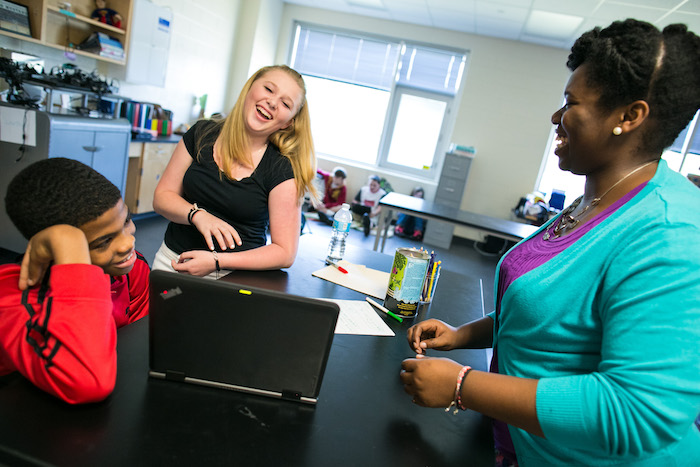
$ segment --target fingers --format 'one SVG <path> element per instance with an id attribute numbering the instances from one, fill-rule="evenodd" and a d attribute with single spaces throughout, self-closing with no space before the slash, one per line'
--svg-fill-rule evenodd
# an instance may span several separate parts
<path id="1" fill-rule="evenodd" d="M 171 260 L 171 267 L 178 272 L 186 273 L 185 269 L 179 261 L 180 260 Z"/>
<path id="2" fill-rule="evenodd" d="M 20 290 L 25 290 L 35 284 L 35 281 L 29 278 L 30 252 L 31 244 L 30 242 L 23 257 L 20 269 L 19 283 L 18 285 Z"/>
<path id="3" fill-rule="evenodd" d="M 215 249 L 214 243 L 215 241 L 218 245 L 221 250 L 234 249 L 236 245 L 240 246 L 242 243 L 240 236 L 235 228 L 221 219 L 205 211 L 199 211 L 202 213 L 193 219 L 193 223 L 203 236 L 210 251 Z"/>
<path id="4" fill-rule="evenodd" d="M 200 250 L 194 250 L 192 251 L 187 251 L 182 253 L 177 261 L 173 260 L 171 262 L 173 269 L 178 272 L 199 276 L 204 276 L 214 271 L 215 267 L 211 252 L 208 252 Z"/>
<path id="5" fill-rule="evenodd" d="M 426 349 L 447 350 L 454 348 L 455 329 L 440 320 L 430 319 L 409 328 L 407 335 L 410 347 L 418 354 L 423 354 Z"/>
<path id="6" fill-rule="evenodd" d="M 204 238 L 208 248 L 209 248 L 209 250 L 215 250 L 211 235 L 204 235 Z"/>
<path id="7" fill-rule="evenodd" d="M 406 393 L 412 396 L 412 402 L 423 407 L 447 407 L 454 398 L 456 380 L 462 366 L 458 363 L 446 358 L 433 358 L 422 356 L 416 358 L 403 360 L 400 378 Z"/>
<path id="8" fill-rule="evenodd" d="M 413 372 L 417 365 L 418 364 L 416 359 L 414 358 L 403 359 L 401 366 L 401 369 L 406 372 Z"/>
<path id="9" fill-rule="evenodd" d="M 412 403 L 422 406 L 425 406 L 420 396 L 420 385 L 417 380 L 416 371 L 420 363 L 419 358 L 428 358 L 422 355 L 418 355 L 417 358 L 405 359 L 401 364 L 402 369 L 399 375 L 405 391 L 408 395 L 412 396 Z"/>
<path id="10" fill-rule="evenodd" d="M 231 228 L 230 229 L 216 230 L 213 233 L 213 235 L 222 250 L 226 250 L 227 248 L 234 249 L 236 245 L 240 245 L 241 243 L 240 237 L 235 229 Z"/>
<path id="11" fill-rule="evenodd" d="M 428 342 L 436 335 L 437 329 L 437 325 L 431 319 L 410 327 L 407 333 L 407 337 L 409 345 L 417 354 L 422 354 L 426 348 L 430 348 Z"/>
<path id="12" fill-rule="evenodd" d="M 214 245 L 213 240 L 215 240 L 221 250 L 234 249 L 238 245 L 240 246 L 242 242 L 238 233 L 235 229 L 227 225 L 225 226 L 213 227 L 208 233 L 203 235 L 210 250 L 214 250 Z"/>
<path id="13" fill-rule="evenodd" d="M 32 249 L 32 242 L 29 242 L 21 263 L 20 270 L 19 283 L 18 285 L 20 290 L 24 290 L 35 285 L 41 281 L 50 263 L 50 259 L 48 260 L 40 257 L 41 255 L 36 253 L 36 249 Z"/>

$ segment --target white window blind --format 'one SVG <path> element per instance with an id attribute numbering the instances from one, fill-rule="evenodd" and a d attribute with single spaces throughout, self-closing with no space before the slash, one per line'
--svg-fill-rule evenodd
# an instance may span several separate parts
<path id="1" fill-rule="evenodd" d="M 386 90 L 391 89 L 400 47 L 398 43 L 393 43 L 299 27 L 292 64 L 293 68 L 302 74 L 329 79 Z"/>
<path id="2" fill-rule="evenodd" d="M 401 57 L 398 84 L 419 89 L 446 94 L 453 96 L 457 93 L 466 61 L 466 55 L 415 46 L 405 46 Z"/>

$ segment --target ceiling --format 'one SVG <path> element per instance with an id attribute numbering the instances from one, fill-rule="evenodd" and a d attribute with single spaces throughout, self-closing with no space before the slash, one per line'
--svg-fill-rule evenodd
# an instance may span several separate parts
<path id="1" fill-rule="evenodd" d="M 700 35 L 700 0 L 282 0 L 288 3 L 420 25 L 568 49 L 580 34 L 597 26 L 606 26 L 613 21 L 630 17 L 650 22 L 661 28 L 672 23 L 685 23 L 693 31 Z"/>

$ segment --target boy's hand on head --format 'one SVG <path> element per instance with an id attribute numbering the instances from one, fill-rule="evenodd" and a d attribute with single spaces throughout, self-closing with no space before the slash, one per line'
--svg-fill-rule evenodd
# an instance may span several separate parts
<path id="1" fill-rule="evenodd" d="M 83 232 L 78 228 L 67 225 L 54 225 L 43 230 L 34 235 L 29 241 L 21 264 L 19 282 L 19 289 L 24 290 L 40 282 L 51 264 L 91 264 L 90 252 L 87 240 Z"/>

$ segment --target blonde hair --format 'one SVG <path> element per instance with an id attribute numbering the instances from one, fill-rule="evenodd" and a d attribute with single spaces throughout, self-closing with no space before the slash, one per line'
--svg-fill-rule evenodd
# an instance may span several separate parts
<path id="1" fill-rule="evenodd" d="M 221 129 L 218 149 L 222 164 L 221 171 L 228 178 L 234 163 L 252 165 L 249 155 L 250 150 L 249 141 L 246 131 L 244 116 L 244 101 L 254 82 L 261 78 L 267 73 L 274 70 L 280 70 L 285 72 L 295 80 L 302 92 L 302 99 L 299 109 L 288 127 L 277 131 L 269 136 L 269 141 L 277 147 L 282 155 L 290 161 L 293 169 L 297 190 L 297 196 L 300 201 L 308 191 L 315 199 L 317 195 L 313 182 L 316 172 L 316 161 L 311 130 L 305 84 L 301 75 L 291 68 L 285 65 L 274 65 L 261 68 L 249 78 L 243 87 L 235 104 L 230 114 L 224 121 L 212 126 L 211 130 L 204 133 L 199 139 L 203 141 L 208 133 Z"/>

